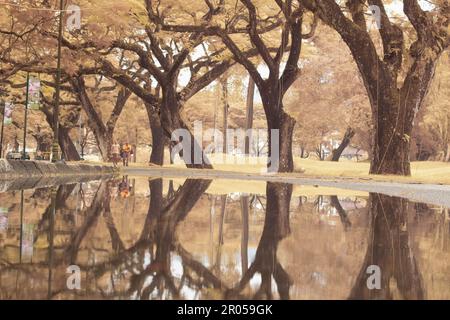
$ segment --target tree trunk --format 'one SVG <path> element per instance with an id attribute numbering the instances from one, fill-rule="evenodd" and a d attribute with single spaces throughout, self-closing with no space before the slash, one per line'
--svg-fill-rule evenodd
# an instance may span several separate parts
<path id="1" fill-rule="evenodd" d="M 45 154 L 50 153 L 52 142 L 52 136 L 50 132 L 44 131 L 42 131 L 40 126 L 38 124 L 37 128 L 37 132 L 34 133 L 33 136 L 35 138 L 37 146 L 36 150 L 41 152 Z"/>
<path id="2" fill-rule="evenodd" d="M 110 161 L 111 155 L 111 149 L 115 127 L 121 113 L 126 103 L 131 95 L 131 91 L 124 89 L 119 91 L 113 110 L 106 124 L 103 123 L 103 120 L 95 108 L 86 90 L 84 79 L 81 76 L 76 78 L 71 78 L 70 81 L 73 88 L 74 88 L 81 105 L 88 118 L 88 124 L 92 131 L 96 140 L 100 153 L 104 161 Z"/>
<path id="3" fill-rule="evenodd" d="M 67 161 L 80 161 L 81 158 L 72 140 L 69 135 L 70 129 L 60 126 L 58 138 L 58 142 L 61 149 L 62 154 L 63 158 Z M 45 115 L 47 123 L 52 127 L 53 121 L 53 115 L 46 105 L 41 110 Z"/>
<path id="4" fill-rule="evenodd" d="M 430 50 L 430 57 L 418 57 L 406 76 L 402 87 L 398 89 L 398 79 L 384 66 L 380 66 L 378 70 L 378 79 L 366 87 L 369 93 L 372 110 L 372 116 L 374 128 L 373 151 L 370 174 L 387 174 L 409 176 L 411 175 L 410 157 L 412 132 L 416 115 L 422 106 L 433 78 L 437 60 L 439 56 Z"/>
<path id="5" fill-rule="evenodd" d="M 323 143 L 319 143 L 318 146 L 317 145 L 315 152 L 316 150 L 316 154 L 321 162 L 323 159 L 322 144 Z"/>
<path id="6" fill-rule="evenodd" d="M 163 97 L 160 109 L 160 120 L 164 133 L 170 140 L 172 147 L 174 147 L 181 142 L 178 136 L 176 141 L 172 140 L 172 134 L 177 130 L 182 130 L 189 136 L 185 137 L 191 141 L 190 155 L 184 156 L 183 151 L 179 152 L 180 156 L 185 159 L 186 165 L 187 167 L 192 168 L 205 169 L 203 168 L 211 169 L 213 168 L 203 151 L 202 141 L 197 141 L 195 137 L 188 126 L 182 118 L 180 114 L 181 107 L 177 92 L 174 86 L 167 85 L 167 86 L 163 88 Z"/>
<path id="7" fill-rule="evenodd" d="M 403 108 L 398 108 L 399 101 L 397 99 L 392 103 L 379 105 L 377 114 L 373 115 L 376 121 L 375 126 L 375 132 L 370 173 L 373 174 L 381 174 L 402 175 L 407 176 L 411 175 L 410 162 L 410 142 L 412 129 L 413 119 L 409 119 Z"/>
<path id="8" fill-rule="evenodd" d="M 255 83 L 252 77 L 249 77 L 246 106 L 246 125 L 245 129 L 247 133 L 248 130 L 253 128 L 254 106 L 255 84 Z M 245 142 L 245 154 L 248 155 L 250 154 L 250 143 L 251 137 L 246 135 Z"/>
<path id="9" fill-rule="evenodd" d="M 150 163 L 158 165 L 164 165 L 164 152 L 165 142 L 167 138 L 164 134 L 161 124 L 159 116 L 155 107 L 148 104 L 146 104 L 146 108 L 149 120 L 152 137 L 152 151 L 150 157 Z"/>
<path id="10" fill-rule="evenodd" d="M 331 161 L 338 162 L 343 152 L 349 145 L 351 141 L 355 134 L 355 131 L 350 127 L 348 127 L 340 144 L 338 148 L 333 150 L 332 153 L 332 157 Z"/>
<path id="11" fill-rule="evenodd" d="M 301 154 L 300 152 L 300 157 L 303 159 L 308 158 L 309 154 L 306 151 L 305 147 L 301 146 L 300 148 Z"/>
<path id="12" fill-rule="evenodd" d="M 369 199 L 370 207 L 371 222 L 368 248 L 364 262 L 350 295 L 350 299 L 393 299 L 393 288 L 400 293 L 402 299 L 411 300 L 424 299 L 424 291 L 421 276 L 410 243 L 407 220 L 408 212 L 408 200 L 404 199 L 375 194 L 371 194 Z M 380 268 L 381 274 L 380 289 L 374 289 L 370 290 L 368 287 L 369 278 L 373 273 L 368 272 L 369 266 L 376 266 Z"/>
<path id="13" fill-rule="evenodd" d="M 292 172 L 294 168 L 292 149 L 293 133 L 296 121 L 289 115 L 283 111 L 280 113 L 274 113 L 267 115 L 268 123 L 269 149 L 269 157 L 270 159 L 268 167 L 268 172 Z"/>
<path id="14" fill-rule="evenodd" d="M 109 158 L 109 153 L 110 147 L 112 143 L 112 135 L 107 137 L 107 132 L 106 127 L 103 123 L 103 121 L 95 109 L 86 91 L 84 79 L 80 77 L 71 79 L 71 83 L 75 90 L 81 105 L 84 111 L 87 115 L 87 120 L 88 124 L 92 131 L 97 142 L 97 145 L 103 160 L 108 162 Z"/>
<path id="15" fill-rule="evenodd" d="M 137 163 L 137 154 L 139 142 L 138 132 L 138 128 L 136 126 L 135 131 L 135 141 L 133 155 L 133 162 L 136 163 Z"/>
<path id="16" fill-rule="evenodd" d="M 282 102 L 284 94 L 283 92 L 282 83 L 276 78 L 270 78 L 262 87 L 258 86 L 264 109 L 266 115 L 269 141 L 269 153 L 268 172 L 293 172 L 294 166 L 292 149 L 293 137 L 293 133 L 296 122 L 297 121 L 284 111 L 284 107 Z"/>
<path id="17" fill-rule="evenodd" d="M 228 146 L 227 132 L 228 126 L 228 113 L 229 109 L 228 98 L 228 79 L 224 77 L 221 81 L 222 88 L 222 92 L 223 114 L 223 150 L 222 150 L 224 154 L 227 154 Z M 234 144 L 233 140 L 230 144 Z"/>
<path id="18" fill-rule="evenodd" d="M 446 154 L 445 159 L 444 161 L 446 162 L 450 162 L 450 142 L 447 146 Z"/>
<path id="19" fill-rule="evenodd" d="M 80 161 L 81 159 L 80 155 L 79 155 L 75 145 L 69 135 L 69 129 L 62 127 L 60 127 L 59 131 L 59 135 L 58 139 L 61 150 L 63 157 L 66 161 Z"/>

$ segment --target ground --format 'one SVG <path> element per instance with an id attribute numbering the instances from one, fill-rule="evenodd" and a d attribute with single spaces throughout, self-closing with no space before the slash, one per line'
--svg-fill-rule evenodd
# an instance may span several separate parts
<path id="1" fill-rule="evenodd" d="M 343 161 L 337 162 L 323 161 L 295 158 L 295 173 L 288 176 L 297 176 L 313 178 L 349 178 L 361 180 L 409 183 L 444 184 L 450 185 L 450 163 L 440 162 L 412 162 L 412 177 L 406 177 L 379 175 L 369 175 L 369 168 L 370 164 L 366 162 Z M 218 164 L 215 160 L 221 156 L 219 155 L 212 159 L 214 169 L 222 171 L 250 174 L 259 174 L 264 167 L 263 161 L 258 159 L 252 158 L 256 164 Z M 180 163 L 171 166 L 167 165 L 164 167 L 185 168 L 184 164 Z M 133 167 L 148 167 L 148 164 L 138 163 L 130 165 Z"/>

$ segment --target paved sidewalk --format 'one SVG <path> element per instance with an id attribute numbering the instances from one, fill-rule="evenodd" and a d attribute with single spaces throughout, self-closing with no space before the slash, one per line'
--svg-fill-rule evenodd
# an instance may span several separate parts
<path id="1" fill-rule="evenodd" d="M 414 201 L 449 207 L 450 209 L 450 185 L 442 185 L 411 183 L 402 183 L 353 178 L 325 177 L 327 178 L 303 176 L 295 173 L 291 174 L 268 174 L 246 173 L 205 169 L 172 168 L 171 167 L 132 167 L 122 168 L 123 173 L 134 176 L 140 176 L 170 178 L 186 178 L 209 179 L 244 180 L 278 182 L 302 185 L 329 187 L 370 192 L 377 193 L 406 198 Z"/>

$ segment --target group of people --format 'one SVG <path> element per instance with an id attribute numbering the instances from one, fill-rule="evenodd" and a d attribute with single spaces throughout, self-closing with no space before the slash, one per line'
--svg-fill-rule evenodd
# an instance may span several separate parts
<path id="1" fill-rule="evenodd" d="M 128 176 L 123 176 L 121 181 L 119 180 L 112 180 L 108 182 L 109 188 L 109 194 L 111 199 L 114 200 L 119 196 L 120 198 L 125 199 L 129 198 L 133 189 L 133 186 L 128 178 Z"/>
<path id="2" fill-rule="evenodd" d="M 117 167 L 118 163 L 122 160 L 123 165 L 124 167 L 129 165 L 129 161 L 130 159 L 133 155 L 133 149 L 131 145 L 127 142 L 122 145 L 116 142 L 114 142 L 111 147 L 112 162 L 113 162 L 114 167 Z"/>

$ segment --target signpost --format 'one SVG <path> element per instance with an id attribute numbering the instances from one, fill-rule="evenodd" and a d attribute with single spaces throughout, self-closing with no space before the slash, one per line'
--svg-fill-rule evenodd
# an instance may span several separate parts
<path id="1" fill-rule="evenodd" d="M 5 102 L 3 104 L 3 111 L 2 124 L 0 138 L 0 158 L 2 158 L 3 154 L 3 150 L 4 132 L 4 127 L 9 125 L 12 124 L 12 115 L 14 107 L 15 106 L 11 103 Z"/>
<path id="2" fill-rule="evenodd" d="M 60 0 L 59 28 L 58 41 L 57 71 L 56 84 L 55 101 L 53 113 L 53 123 L 54 129 L 53 127 L 54 134 L 52 150 L 52 162 L 56 162 L 60 160 L 60 154 L 58 138 L 59 138 L 59 115 L 60 95 L 61 73 L 61 50 L 62 42 L 63 26 L 64 10 L 63 12 L 64 5 L 64 1 Z"/>
<path id="3" fill-rule="evenodd" d="M 23 142 L 23 147 L 22 160 L 25 160 L 26 158 L 26 146 L 27 126 L 28 110 L 29 98 L 30 80 L 30 76 L 29 72 L 27 72 L 26 85 L 26 99 L 25 104 L 24 119 L 24 123 Z"/>
<path id="4" fill-rule="evenodd" d="M 4 131 L 5 121 L 6 105 L 5 103 L 1 103 L 3 104 L 3 114 L 1 126 L 0 141 L 0 158 L 4 157 L 3 156 L 3 141 Z"/>
<path id="5" fill-rule="evenodd" d="M 30 75 L 29 80 L 29 99 L 27 107 L 31 110 L 39 110 L 40 108 L 40 94 L 41 84 L 39 78 Z"/>

